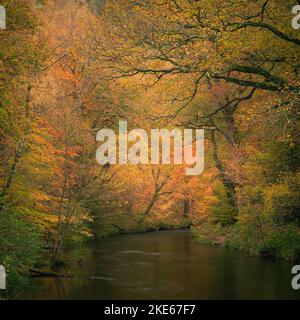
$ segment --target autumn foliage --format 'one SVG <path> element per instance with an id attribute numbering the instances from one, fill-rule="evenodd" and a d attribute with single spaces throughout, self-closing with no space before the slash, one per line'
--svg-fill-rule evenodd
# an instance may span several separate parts
<path id="1" fill-rule="evenodd" d="M 7 8 L 7 30 L 0 31 L 0 264 L 6 264 L 15 285 L 19 285 L 31 266 L 49 261 L 58 262 L 70 247 L 91 239 L 110 236 L 117 233 L 188 227 L 193 226 L 198 239 L 211 242 L 226 241 L 227 245 L 255 254 L 295 260 L 300 254 L 300 198 L 299 45 L 299 31 L 291 28 L 291 9 L 297 1 L 220 1 L 156 0 L 60 1 L 3 0 L 2 4 Z M 128 165 L 100 166 L 96 160 L 96 132 L 102 128 L 116 129 L 120 120 L 127 120 L 130 128 L 180 128 L 205 129 L 205 172 L 199 176 L 186 176 L 183 165 Z"/>

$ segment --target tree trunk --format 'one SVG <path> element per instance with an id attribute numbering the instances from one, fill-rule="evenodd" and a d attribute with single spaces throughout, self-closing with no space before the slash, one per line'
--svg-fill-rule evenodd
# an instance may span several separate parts
<path id="1" fill-rule="evenodd" d="M 183 207 L 184 211 L 183 209 L 184 213 L 184 216 L 188 216 L 188 215 L 190 211 L 190 201 L 189 199 L 185 199 L 184 202 L 184 209 Z"/>
<path id="2" fill-rule="evenodd" d="M 236 191 L 237 187 L 234 181 L 226 174 L 226 170 L 224 166 L 220 160 L 218 154 L 218 149 L 214 130 L 212 130 L 211 133 L 211 139 L 213 147 L 213 155 L 216 166 L 219 172 L 219 177 L 226 191 L 226 194 L 231 205 L 235 208 L 236 208 L 236 213 L 240 212 L 239 211 L 239 207 L 238 202 L 237 193 Z"/>
<path id="3" fill-rule="evenodd" d="M 158 197 L 158 193 L 155 191 L 151 198 L 151 199 L 146 209 L 143 214 L 144 216 L 148 216 L 150 213 L 153 207 L 156 202 Z"/>
<path id="4" fill-rule="evenodd" d="M 17 167 L 21 157 L 26 145 L 27 139 L 30 133 L 31 124 L 29 120 L 30 114 L 30 107 L 31 91 L 32 87 L 30 83 L 27 88 L 27 92 L 25 102 L 25 118 L 28 122 L 28 123 L 25 128 L 23 135 L 18 144 L 15 152 L 13 162 L 9 171 L 7 175 L 6 181 L 3 188 L 2 192 L 0 194 L 0 212 L 3 211 L 5 204 L 5 198 L 9 192 L 13 183 L 14 177 L 17 170 Z"/>

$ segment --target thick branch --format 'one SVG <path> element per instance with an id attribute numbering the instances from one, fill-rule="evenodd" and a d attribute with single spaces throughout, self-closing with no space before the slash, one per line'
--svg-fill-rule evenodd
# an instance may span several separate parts
<path id="1" fill-rule="evenodd" d="M 254 22 L 249 21 L 239 24 L 234 24 L 237 26 L 231 31 L 236 31 L 241 29 L 249 27 L 256 28 L 261 28 L 267 30 L 271 32 L 281 39 L 293 43 L 297 45 L 300 45 L 300 40 L 296 38 L 290 36 L 280 31 L 271 25 L 265 23 L 259 22 Z"/>

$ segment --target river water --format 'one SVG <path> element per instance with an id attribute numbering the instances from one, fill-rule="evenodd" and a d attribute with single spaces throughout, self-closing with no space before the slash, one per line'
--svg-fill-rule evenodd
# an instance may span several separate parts
<path id="1" fill-rule="evenodd" d="M 97 242 L 84 250 L 81 254 L 82 264 L 72 263 L 72 267 L 62 270 L 82 277 L 70 279 L 49 278 L 45 279 L 33 279 L 31 283 L 26 290 L 19 298 L 24 299 L 300 299 L 300 290 L 296 291 L 291 288 L 291 272 L 292 264 L 284 262 L 247 256 L 238 252 L 221 247 L 214 247 L 195 244 L 191 231 L 164 231 L 150 233 L 118 236 Z"/>

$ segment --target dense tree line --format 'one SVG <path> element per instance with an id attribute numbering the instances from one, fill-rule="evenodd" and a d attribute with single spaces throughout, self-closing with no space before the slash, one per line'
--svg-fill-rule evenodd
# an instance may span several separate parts
<path id="1" fill-rule="evenodd" d="M 7 13 L 7 30 L 0 30 L 0 142 L 0 263 L 8 269 L 10 292 L 20 286 L 28 276 L 30 268 L 61 262 L 66 251 L 89 239 L 105 237 L 117 233 L 193 226 L 197 240 L 207 242 L 223 242 L 227 245 L 254 254 L 289 259 L 300 258 L 300 210 L 299 87 L 299 32 L 291 27 L 291 9 L 298 1 L 261 0 L 257 1 L 123 0 L 97 1 L 57 1 L 3 0 Z M 182 128 L 205 129 L 205 171 L 201 176 L 185 177 L 184 166 L 141 165 L 133 166 L 100 166 L 96 161 L 96 132 L 103 127 L 116 129 L 121 119 L 127 120 L 130 128 Z"/>

